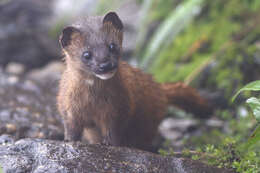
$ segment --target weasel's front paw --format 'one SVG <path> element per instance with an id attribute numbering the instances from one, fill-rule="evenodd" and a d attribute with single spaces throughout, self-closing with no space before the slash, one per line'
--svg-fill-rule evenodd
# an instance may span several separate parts
<path id="1" fill-rule="evenodd" d="M 70 142 L 70 140 L 68 139 L 64 139 L 64 142 Z"/>
<path id="2" fill-rule="evenodd" d="M 103 139 L 101 143 L 101 145 L 110 146 L 111 146 L 111 144 L 107 139 Z"/>

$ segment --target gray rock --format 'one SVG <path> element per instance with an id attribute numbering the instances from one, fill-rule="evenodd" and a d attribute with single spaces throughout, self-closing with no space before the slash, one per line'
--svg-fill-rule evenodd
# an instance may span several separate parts
<path id="1" fill-rule="evenodd" d="M 26 137 L 44 138 L 62 140 L 63 138 L 63 126 L 56 110 L 56 101 L 55 97 L 57 88 L 57 82 L 50 82 L 46 79 L 40 84 L 32 80 L 23 79 L 17 76 L 11 75 L 6 74 L 0 69 L 0 126 L 0 134 L 12 134 L 18 139 Z"/>
<path id="2" fill-rule="evenodd" d="M 220 129 L 224 132 L 226 132 L 230 131 L 226 123 L 213 117 L 213 118 L 206 120 L 202 121 L 197 119 L 191 118 L 190 119 L 178 118 L 169 117 L 164 119 L 161 123 L 159 127 L 159 132 L 161 136 L 169 142 L 167 147 L 173 147 L 175 151 L 179 151 L 183 150 L 184 144 L 184 139 L 188 139 L 192 137 L 198 136 L 202 136 L 205 132 L 206 131 L 210 131 L 213 129 Z M 194 148 L 197 147 L 190 144 L 189 144 L 189 148 Z"/>
<path id="3" fill-rule="evenodd" d="M 20 75 L 24 74 L 25 70 L 25 69 L 24 65 L 23 65 L 19 63 L 12 62 L 10 63 L 6 66 L 6 67 L 5 71 L 10 74 L 16 75 Z"/>
<path id="4" fill-rule="evenodd" d="M 57 84 L 58 81 L 60 80 L 62 72 L 64 71 L 65 67 L 64 63 L 60 61 L 53 61 L 51 62 L 45 66 L 41 68 L 34 69 L 29 72 L 26 74 L 26 78 L 31 79 L 38 82 L 43 84 L 43 86 L 46 82 L 47 81 Z"/>
<path id="5" fill-rule="evenodd" d="M 59 141 L 55 141 L 40 139 L 24 139 L 11 143 L 0 146 L 0 164 L 5 172 L 20 173 L 29 173 L 27 172 L 36 173 L 51 172 L 60 173 L 79 173 L 83 172 L 94 173 L 113 172 L 117 173 L 121 172 L 128 173 L 205 173 L 228 173 L 232 171 L 216 168 L 208 166 L 197 161 L 186 159 L 162 156 L 134 149 L 97 145 L 89 145 L 78 142 L 72 143 L 67 143 Z"/>
<path id="6" fill-rule="evenodd" d="M 53 13 L 53 0 L 20 0 L 18 1 L 14 0 L 10 0 L 0 4 L 0 61 L 0 65 L 6 66 L 10 62 L 16 62 L 24 64 L 28 68 L 33 68 L 41 66 L 45 64 L 49 61 L 60 57 L 60 53 L 58 47 L 58 42 L 56 38 L 50 38 L 51 21 Z"/>

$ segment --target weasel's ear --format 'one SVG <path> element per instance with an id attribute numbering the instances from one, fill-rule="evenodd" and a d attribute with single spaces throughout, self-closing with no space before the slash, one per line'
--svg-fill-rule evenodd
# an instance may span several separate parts
<path id="1" fill-rule="evenodd" d="M 72 40 L 76 38 L 76 37 L 80 35 L 80 31 L 76 28 L 71 26 L 67 26 L 69 27 L 64 28 L 60 37 L 59 41 L 62 47 L 63 48 L 64 48 L 71 44 Z"/>
<path id="2" fill-rule="evenodd" d="M 108 23 L 112 23 L 113 26 L 117 29 L 121 31 L 122 29 L 123 31 L 123 25 L 120 19 L 116 13 L 114 12 L 110 12 L 108 13 L 107 13 L 103 19 L 103 24 Z"/>

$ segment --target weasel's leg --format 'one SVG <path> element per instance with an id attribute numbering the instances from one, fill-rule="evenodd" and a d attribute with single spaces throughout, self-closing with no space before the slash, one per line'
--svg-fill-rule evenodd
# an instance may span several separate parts
<path id="1" fill-rule="evenodd" d="M 83 128 L 82 124 L 79 118 L 72 115 L 73 114 L 68 113 L 68 117 L 64 120 L 65 138 L 66 141 L 80 141 L 81 139 Z"/>
<path id="2" fill-rule="evenodd" d="M 102 137 L 100 131 L 101 130 L 96 127 L 84 127 L 83 136 L 83 141 L 87 141 L 88 143 L 93 144 L 101 143 L 102 141 Z"/>
<path id="3" fill-rule="evenodd" d="M 105 128 L 106 129 L 102 129 L 103 135 L 103 137 L 102 144 L 116 146 L 125 146 L 124 133 L 125 130 L 124 121 L 120 120 L 120 118 L 116 118 L 118 119 L 113 119 L 113 121 L 107 121 L 107 124 L 104 126 Z"/>

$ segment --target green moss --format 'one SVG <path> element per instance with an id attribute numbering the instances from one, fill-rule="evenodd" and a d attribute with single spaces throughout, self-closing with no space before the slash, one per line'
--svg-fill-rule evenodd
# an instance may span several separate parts
<path id="1" fill-rule="evenodd" d="M 229 112 L 224 111 L 222 116 L 228 120 L 229 133 L 225 132 L 225 133 L 219 130 L 213 130 L 209 131 L 201 136 L 192 137 L 185 142 L 187 146 L 196 145 L 194 146 L 199 146 L 196 151 L 191 157 L 192 158 L 203 161 L 208 164 L 220 167 L 228 168 L 236 170 L 238 172 L 244 173 L 245 172 L 251 173 L 255 173 L 259 170 L 260 160 L 260 143 L 255 144 L 252 148 L 248 149 L 246 144 L 249 137 L 250 132 L 255 127 L 255 122 L 252 122 L 250 116 L 242 117 L 238 119 L 234 119 Z"/>
<path id="2" fill-rule="evenodd" d="M 256 151 L 242 152 L 235 146 L 237 146 L 241 145 L 231 138 L 226 138 L 223 142 L 223 144 L 217 147 L 213 145 L 207 145 L 203 150 L 204 154 L 195 159 L 200 159 L 206 161 L 207 164 L 213 165 L 219 167 L 233 169 L 238 172 L 245 173 L 257 173 L 259 170 L 260 160 L 259 155 L 259 151 L 255 150 Z"/>
<path id="3" fill-rule="evenodd" d="M 210 165 L 215 166 L 222 168 L 233 169 L 237 172 L 244 173 L 244 172 L 249 173 L 258 173 L 259 169 L 260 161 L 260 152 L 259 150 L 260 144 L 255 146 L 255 148 L 248 151 L 247 149 L 243 148 L 243 143 L 239 142 L 239 141 L 232 137 L 223 137 L 222 135 L 223 139 L 214 144 L 207 144 L 201 145 L 202 147 L 197 148 L 196 151 L 191 152 L 187 149 L 183 149 L 182 156 L 185 157 L 190 158 L 194 160 L 199 160 L 205 163 Z M 170 155 L 168 151 L 167 150 L 163 150 L 163 155 Z M 173 155 L 175 154 L 170 154 Z"/>

